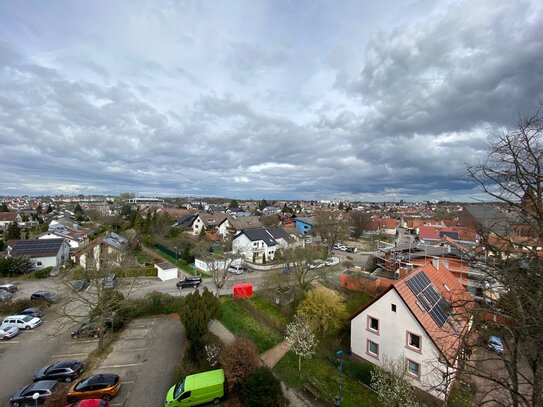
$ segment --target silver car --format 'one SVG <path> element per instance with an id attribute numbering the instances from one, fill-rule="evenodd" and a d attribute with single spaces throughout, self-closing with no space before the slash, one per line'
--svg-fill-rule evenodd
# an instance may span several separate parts
<path id="1" fill-rule="evenodd" d="M 18 334 L 20 329 L 15 326 L 7 325 L 1 325 L 0 328 L 0 339 L 4 340 L 8 340 L 12 338 Z"/>
<path id="2" fill-rule="evenodd" d="M 42 322 L 40 318 L 34 317 L 27 315 L 17 315 L 13 316 L 9 316 L 4 319 L 3 324 L 9 325 L 11 326 L 15 326 L 20 329 L 25 329 L 27 330 L 32 329 L 40 325 Z"/>

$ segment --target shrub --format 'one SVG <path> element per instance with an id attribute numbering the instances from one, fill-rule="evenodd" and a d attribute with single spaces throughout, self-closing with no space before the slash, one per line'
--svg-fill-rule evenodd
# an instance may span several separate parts
<path id="1" fill-rule="evenodd" d="M 226 379 L 230 390 L 238 389 L 239 387 L 249 375 L 255 371 L 259 365 L 258 352 L 255 344 L 248 338 L 241 337 L 235 339 L 232 343 L 225 348 L 220 358 L 221 364 L 225 372 Z"/>
<path id="2" fill-rule="evenodd" d="M 38 305 L 36 301 L 32 301 L 29 299 L 18 299 L 12 301 L 0 302 L 0 315 L 14 315 L 27 308 L 39 306 L 43 308 L 43 306 L 48 306 L 49 304 L 40 301 Z"/>
<path id="3" fill-rule="evenodd" d="M 286 401 L 283 395 L 280 382 L 275 377 L 270 369 L 266 367 L 260 367 L 248 376 L 241 386 L 241 391 L 246 407 L 281 407 L 286 405 Z"/>
<path id="4" fill-rule="evenodd" d="M 33 274 L 34 277 L 40 279 L 47 278 L 52 269 L 52 267 L 48 267 L 43 269 L 35 271 Z"/>
<path id="5" fill-rule="evenodd" d="M 159 292 L 158 291 L 154 291 L 145 295 L 145 313 L 152 315 L 169 314 L 175 313 L 179 312 L 183 303 L 183 299 L 180 297 L 174 297 L 168 294 Z"/>

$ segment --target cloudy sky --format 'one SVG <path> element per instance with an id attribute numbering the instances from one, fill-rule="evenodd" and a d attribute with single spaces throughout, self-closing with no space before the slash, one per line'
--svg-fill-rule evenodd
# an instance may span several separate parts
<path id="1" fill-rule="evenodd" d="M 530 112 L 538 98 L 543 98 L 543 4 L 540 0 L 414 1 L 387 0 L 303 1 L 85 1 L 0 1 L 0 194 L 84 193 L 117 193 L 130 190 L 143 196 L 207 195 L 243 198 L 292 198 L 311 199 L 340 197 L 365 200 L 398 199 L 475 199 L 478 192 L 465 178 L 465 163 L 484 158 L 488 133 L 512 127 L 519 112 Z"/>

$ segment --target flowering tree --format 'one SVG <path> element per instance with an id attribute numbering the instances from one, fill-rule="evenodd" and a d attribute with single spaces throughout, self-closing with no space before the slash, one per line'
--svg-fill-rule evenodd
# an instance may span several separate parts
<path id="1" fill-rule="evenodd" d="M 307 320 L 303 316 L 296 314 L 293 321 L 287 326 L 286 333 L 286 341 L 294 352 L 299 358 L 299 371 L 301 371 L 301 358 L 310 358 L 314 355 L 318 341 L 316 339 L 314 333 L 313 333 Z"/>
<path id="2" fill-rule="evenodd" d="M 375 367 L 371 373 L 371 386 L 375 391 L 380 399 L 388 406 L 395 407 L 419 407 L 414 395 L 414 391 L 412 387 L 406 379 L 406 369 L 405 364 L 401 358 L 396 360 L 383 357 L 383 368 Z"/>

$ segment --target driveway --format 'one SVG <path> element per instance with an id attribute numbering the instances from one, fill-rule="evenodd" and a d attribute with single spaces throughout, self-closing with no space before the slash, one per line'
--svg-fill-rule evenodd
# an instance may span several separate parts
<path id="1" fill-rule="evenodd" d="M 111 402 L 112 407 L 130 406 L 162 407 L 168 390 L 174 383 L 179 361 L 186 343 L 185 332 L 180 322 L 176 319 L 169 317 L 148 317 L 132 321 L 121 334 L 113 346 L 112 351 L 92 373 L 114 373 L 120 375 L 122 382 L 121 389 L 118 394 Z"/>

